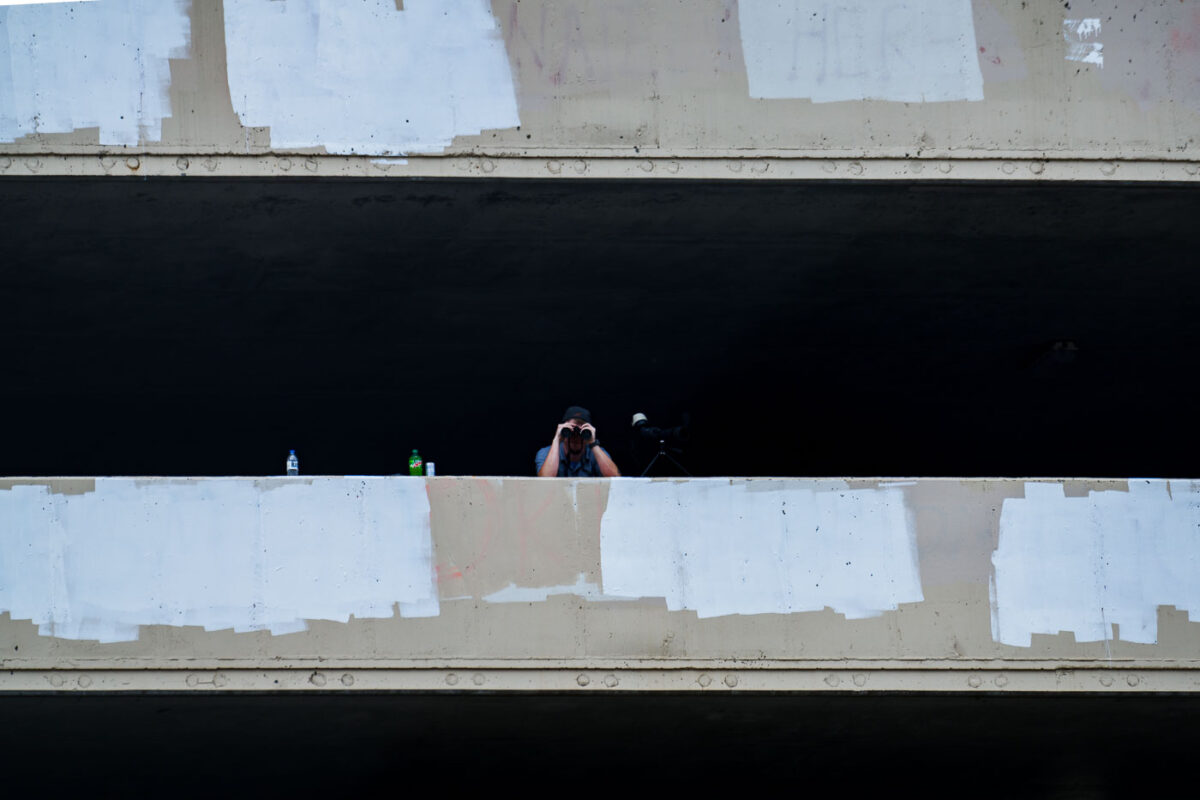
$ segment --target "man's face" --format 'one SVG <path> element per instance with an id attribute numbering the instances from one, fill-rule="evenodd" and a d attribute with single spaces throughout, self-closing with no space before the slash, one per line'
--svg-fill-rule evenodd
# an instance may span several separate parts
<path id="1" fill-rule="evenodd" d="M 573 455 L 577 455 L 581 453 L 583 449 L 583 441 L 581 436 L 573 435 L 566 438 L 566 446 L 569 453 Z M 575 418 L 569 421 L 573 428 L 577 431 L 583 424 L 583 420 L 579 418 Z"/>

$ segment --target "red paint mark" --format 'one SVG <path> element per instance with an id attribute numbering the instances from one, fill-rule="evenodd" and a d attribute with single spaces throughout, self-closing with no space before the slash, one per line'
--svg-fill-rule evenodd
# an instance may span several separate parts
<path id="1" fill-rule="evenodd" d="M 1195 52 L 1200 49 L 1200 38 L 1195 31 L 1185 32 L 1173 28 L 1170 32 L 1169 41 L 1171 48 L 1177 52 Z"/>
<path id="2" fill-rule="evenodd" d="M 979 52 L 981 53 L 985 53 L 986 51 L 986 47 L 982 46 L 979 47 Z"/>
<path id="3" fill-rule="evenodd" d="M 998 65 L 1002 65 L 1002 61 L 1000 57 L 996 56 L 991 59 L 991 63 Z"/>
<path id="4" fill-rule="evenodd" d="M 460 579 L 463 577 L 463 573 L 458 570 L 445 574 L 443 574 L 443 567 L 439 565 L 435 565 L 436 578 L 439 583 L 444 579 Z"/>

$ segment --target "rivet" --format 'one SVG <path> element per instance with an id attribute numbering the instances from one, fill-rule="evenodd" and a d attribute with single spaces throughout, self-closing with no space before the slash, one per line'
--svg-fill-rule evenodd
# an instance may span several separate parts
<path id="1" fill-rule="evenodd" d="M 757 161 L 752 163 L 750 168 L 752 172 L 760 174 L 765 173 L 769 167 L 769 163 L 765 161 Z"/>
<path id="2" fill-rule="evenodd" d="M 732 688 L 736 687 L 738 684 L 738 676 L 730 674 L 724 678 L 724 682 L 727 687 Z"/>
<path id="3" fill-rule="evenodd" d="M 315 172 L 318 168 L 318 163 L 316 159 L 310 157 L 305 160 L 304 165 L 307 170 Z"/>
<path id="4" fill-rule="evenodd" d="M 313 672 L 308 681 L 314 685 L 320 687 L 326 685 L 326 678 L 321 672 Z"/>
<path id="5" fill-rule="evenodd" d="M 51 685 L 57 688 L 63 686 L 65 682 L 65 680 L 63 676 L 59 674 L 51 674 L 48 678 Z"/>
<path id="6" fill-rule="evenodd" d="M 7 157 L 0 157 L 0 169 L 8 169 L 12 164 L 11 158 Z"/>
<path id="7" fill-rule="evenodd" d="M 580 674 L 576 680 L 577 684 L 582 687 L 586 687 L 590 683 L 590 679 L 588 675 L 584 674 Z"/>
<path id="8" fill-rule="evenodd" d="M 1136 675 L 1132 674 L 1127 676 L 1127 682 L 1129 686 L 1134 687 L 1140 683 L 1140 678 Z"/>
<path id="9" fill-rule="evenodd" d="M 185 681 L 188 686 L 193 687 L 197 686 L 199 683 L 199 676 L 193 673 L 186 676 Z"/>
<path id="10" fill-rule="evenodd" d="M 29 171 L 33 172 L 37 172 L 42 166 L 42 161 L 37 158 L 33 158 L 26 160 L 26 166 Z"/>
<path id="11" fill-rule="evenodd" d="M 106 156 L 102 156 L 99 160 L 103 169 L 107 171 L 112 169 L 115 164 L 115 159 Z"/>
<path id="12" fill-rule="evenodd" d="M 710 676 L 706 674 L 702 674 L 697 678 L 697 683 L 702 687 L 708 687 L 711 683 L 712 680 Z"/>
<path id="13" fill-rule="evenodd" d="M 982 678 L 977 675 L 973 675 L 968 678 L 968 685 L 973 688 L 978 688 L 982 683 Z"/>
<path id="14" fill-rule="evenodd" d="M 215 688 L 221 688 L 228 684 L 229 680 L 227 676 L 221 673 L 217 673 L 213 676 L 212 683 Z"/>
<path id="15" fill-rule="evenodd" d="M 1113 682 L 1113 678 L 1108 675 L 1104 675 L 1099 678 L 1100 683 L 1104 686 L 1108 687 L 1112 686 Z"/>
<path id="16" fill-rule="evenodd" d="M 480 162 L 480 168 L 485 173 L 492 173 L 496 168 L 496 164 L 493 160 L 484 158 Z"/>
<path id="17" fill-rule="evenodd" d="M 1200 171 L 1200 166 L 1193 164 L 1187 164 L 1184 168 L 1186 173 L 1190 175 L 1197 175 Z M 8 159 L 3 159 L 5 160 L 0 160 L 0 167 L 8 166 L 2 162 Z"/>
<path id="18" fill-rule="evenodd" d="M 485 684 L 485 679 L 484 675 L 480 673 L 475 673 L 472 678 L 473 683 L 477 686 L 481 686 Z"/>
<path id="19" fill-rule="evenodd" d="M 726 164 L 727 168 L 732 172 L 736 173 L 740 173 L 744 168 L 744 163 L 740 161 L 734 161 Z"/>
<path id="20" fill-rule="evenodd" d="M 210 157 L 204 160 L 203 165 L 209 172 L 215 171 L 219 163 L 214 159 Z"/>
<path id="21" fill-rule="evenodd" d="M 176 167 L 181 171 L 185 171 L 189 168 L 190 164 L 189 160 L 183 157 L 179 157 L 176 161 Z"/>
<path id="22" fill-rule="evenodd" d="M 588 165 L 586 161 L 581 160 L 577 160 L 573 162 L 573 168 L 576 173 L 582 175 L 587 171 Z"/>
<path id="23" fill-rule="evenodd" d="M 346 687 L 350 687 L 354 685 L 355 681 L 354 676 L 348 673 L 344 673 L 340 678 L 341 683 Z"/>
<path id="24" fill-rule="evenodd" d="M 1009 682 L 1008 676 L 1003 675 L 999 675 L 992 681 L 996 686 L 1002 688 L 1006 686 Z"/>
<path id="25" fill-rule="evenodd" d="M 943 161 L 939 163 L 938 168 L 944 175 L 950 173 L 953 167 L 952 163 L 948 161 Z"/>
<path id="26" fill-rule="evenodd" d="M 1015 163 L 1006 161 L 1002 164 L 1001 169 L 1003 173 L 1010 175 L 1014 173 L 1017 168 Z"/>
<path id="27" fill-rule="evenodd" d="M 1029 170 L 1034 174 L 1039 175 L 1044 172 L 1045 166 L 1044 162 L 1035 161 L 1029 164 Z"/>
<path id="28" fill-rule="evenodd" d="M 560 174 L 562 169 L 562 162 L 555 160 L 551 160 L 546 163 L 546 169 L 553 174 Z"/>
<path id="29" fill-rule="evenodd" d="M 828 173 L 832 173 L 836 172 L 837 168 L 837 164 L 831 161 L 826 161 L 822 166 L 823 170 Z"/>
<path id="30" fill-rule="evenodd" d="M 451 673 L 446 676 L 445 681 L 448 685 L 452 686 L 456 685 L 459 681 L 459 677 L 453 673 Z"/>
<path id="31" fill-rule="evenodd" d="M 863 172 L 863 167 L 861 163 L 857 162 L 851 162 L 848 167 L 849 172 L 855 175 L 861 175 Z"/>
<path id="32" fill-rule="evenodd" d="M 654 163 L 649 160 L 645 160 L 639 164 L 639 169 L 647 173 L 654 171 Z"/>
<path id="33" fill-rule="evenodd" d="M 1117 163 L 1109 161 L 1111 162 L 1106 162 L 1100 165 L 1100 170 L 1104 175 L 1109 176 L 1113 175 L 1117 169 Z"/>
<path id="34" fill-rule="evenodd" d="M 284 171 L 290 170 L 292 166 L 292 161 L 287 157 L 278 159 L 277 164 L 280 169 Z"/>
<path id="35" fill-rule="evenodd" d="M 666 168 L 669 173 L 675 174 L 679 172 L 681 167 L 680 162 L 676 161 L 671 161 L 666 164 Z"/>
<path id="36" fill-rule="evenodd" d="M 77 681 L 77 685 L 81 688 L 89 688 L 92 684 L 92 678 L 86 674 L 78 677 Z"/>
<path id="37" fill-rule="evenodd" d="M 609 688 L 615 688 L 619 683 L 618 678 L 614 674 L 606 675 L 603 681 L 605 685 Z"/>
<path id="38" fill-rule="evenodd" d="M 126 164 L 129 169 L 133 170 L 137 170 L 140 166 L 140 160 L 137 156 L 132 156 L 126 159 Z"/>
<path id="39" fill-rule="evenodd" d="M 825 683 L 831 687 L 836 687 L 840 685 L 841 681 L 840 677 L 835 674 L 829 674 L 824 680 Z"/>
<path id="40" fill-rule="evenodd" d="M 867 675 L 860 673 L 858 673 L 853 676 L 853 681 L 856 686 L 861 687 L 865 686 L 867 679 Z"/>
<path id="41" fill-rule="evenodd" d="M 912 172 L 916 173 L 920 173 L 923 171 L 924 165 L 921 161 L 915 160 L 910 162 L 910 168 Z"/>

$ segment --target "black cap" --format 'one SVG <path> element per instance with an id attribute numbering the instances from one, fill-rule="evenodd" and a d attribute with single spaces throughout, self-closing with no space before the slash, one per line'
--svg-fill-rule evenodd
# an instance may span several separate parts
<path id="1" fill-rule="evenodd" d="M 566 409 L 563 416 L 562 422 L 567 422 L 578 418 L 587 424 L 592 424 L 592 419 L 589 411 L 583 407 L 575 406 L 571 406 Z"/>

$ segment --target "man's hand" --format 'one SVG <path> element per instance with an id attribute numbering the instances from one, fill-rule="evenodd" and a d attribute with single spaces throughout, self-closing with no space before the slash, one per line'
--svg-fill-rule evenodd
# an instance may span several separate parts
<path id="1" fill-rule="evenodd" d="M 589 439 L 593 442 L 597 441 L 598 439 L 595 428 L 589 423 L 583 423 L 580 427 L 584 439 Z"/>
<path id="2" fill-rule="evenodd" d="M 557 427 L 554 442 L 558 443 L 564 438 L 571 435 L 576 426 L 573 422 L 568 421 L 560 424 Z"/>

